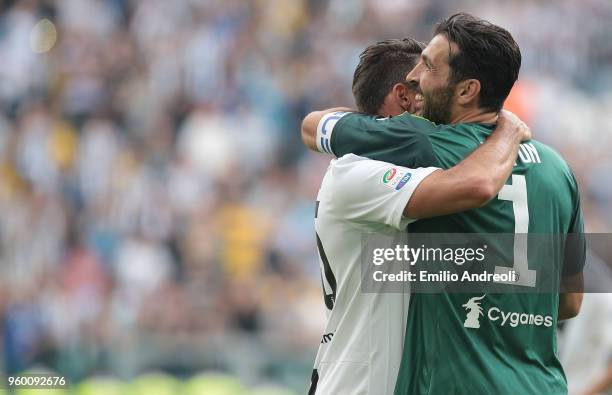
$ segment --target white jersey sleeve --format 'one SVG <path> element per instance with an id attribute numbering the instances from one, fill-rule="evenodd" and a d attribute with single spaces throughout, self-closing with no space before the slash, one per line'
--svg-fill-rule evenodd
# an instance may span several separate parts
<path id="1" fill-rule="evenodd" d="M 409 223 L 414 221 L 403 216 L 403 212 L 413 193 L 421 182 L 429 175 L 439 169 L 433 167 L 412 169 L 394 165 L 390 163 L 368 159 L 353 154 L 349 154 L 332 161 L 330 166 L 331 182 L 333 190 L 334 213 L 345 220 L 363 223 L 378 223 L 387 225 L 397 229 L 404 229 Z"/>

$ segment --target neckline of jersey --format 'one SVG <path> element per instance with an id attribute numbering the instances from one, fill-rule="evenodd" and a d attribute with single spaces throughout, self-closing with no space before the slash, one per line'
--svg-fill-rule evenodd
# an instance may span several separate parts
<path id="1" fill-rule="evenodd" d="M 481 126 L 492 131 L 497 125 L 496 123 L 492 123 L 470 122 L 466 122 L 451 124 L 437 124 L 431 121 L 430 120 L 419 115 L 409 113 L 408 111 L 404 111 L 403 113 L 396 116 L 396 117 L 408 115 L 409 116 L 419 118 L 427 121 L 438 127 L 449 127 L 463 125 L 476 125 Z"/>

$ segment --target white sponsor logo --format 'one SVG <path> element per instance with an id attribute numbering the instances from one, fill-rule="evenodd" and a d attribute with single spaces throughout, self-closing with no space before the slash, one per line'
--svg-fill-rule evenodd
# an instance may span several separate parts
<path id="1" fill-rule="evenodd" d="M 549 315 L 544 315 L 520 312 L 508 312 L 494 306 L 488 309 L 486 316 L 490 321 L 502 327 L 509 326 L 513 328 L 523 325 L 551 327 L 553 324 L 553 317 Z M 466 303 L 462 305 L 467 311 L 467 316 L 463 327 L 476 329 L 480 328 L 480 316 L 484 316 L 480 301 L 487 295 L 482 296 L 469 299 Z"/>
<path id="2" fill-rule="evenodd" d="M 468 302 L 461 306 L 468 310 L 466 319 L 464 323 L 464 327 L 469 328 L 476 328 L 474 329 L 480 328 L 480 318 L 483 314 L 483 310 L 478 301 L 482 300 L 486 296 L 484 295 L 480 297 L 474 297 L 468 300 Z"/>

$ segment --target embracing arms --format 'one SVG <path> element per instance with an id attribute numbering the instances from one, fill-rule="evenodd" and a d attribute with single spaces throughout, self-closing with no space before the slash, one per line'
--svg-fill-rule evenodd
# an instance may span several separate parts
<path id="1" fill-rule="evenodd" d="M 423 181 L 415 191 L 406 208 L 405 215 L 410 218 L 424 218 L 455 213 L 484 206 L 496 196 L 507 180 L 511 173 L 518 154 L 519 143 L 523 140 L 530 138 L 530 131 L 524 123 L 511 113 L 505 111 L 499 118 L 497 128 L 483 144 L 457 165 L 447 170 L 443 170 L 433 173 Z"/>
<path id="2" fill-rule="evenodd" d="M 353 112 L 355 111 L 349 108 L 339 107 L 325 110 L 318 111 L 314 111 L 310 113 L 303 119 L 301 127 L 301 134 L 302 140 L 306 147 L 314 151 L 318 151 L 317 146 L 316 140 L 317 136 L 317 129 L 323 117 L 328 114 L 336 112 Z"/>
<path id="3" fill-rule="evenodd" d="M 520 142 L 531 138 L 531 131 L 518 117 L 507 111 L 501 111 L 496 128 L 483 144 L 455 166 L 449 169 L 436 171 L 423 180 L 416 190 L 405 208 L 404 213 L 407 217 L 415 219 L 444 215 L 481 207 L 495 197 L 510 175 L 516 159 Z M 334 116 L 325 116 L 329 114 L 347 112 L 351 109 L 341 108 L 312 112 L 305 117 L 302 123 L 301 134 L 304 145 L 313 150 L 331 152 L 330 139 L 324 141 L 331 133 L 337 120 Z M 321 142 L 317 141 L 318 135 Z"/>

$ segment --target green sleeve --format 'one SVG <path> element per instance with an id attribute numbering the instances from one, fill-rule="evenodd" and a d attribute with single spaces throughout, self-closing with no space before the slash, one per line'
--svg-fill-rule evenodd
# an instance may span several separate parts
<path id="1" fill-rule="evenodd" d="M 572 173 L 573 190 L 574 209 L 566 241 L 563 271 L 564 276 L 574 275 L 582 272 L 584 268 L 586 260 L 586 242 L 584 232 L 584 226 L 580 198 L 580 193 L 575 179 Z"/>
<path id="2" fill-rule="evenodd" d="M 436 166 L 438 163 L 427 135 L 437 130 L 436 125 L 423 118 L 418 117 L 405 113 L 399 116 L 387 118 L 382 118 L 356 113 L 352 113 L 341 118 L 334 126 L 331 138 L 331 146 L 334 154 L 338 157 L 351 153 L 377 160 L 381 160 L 408 167 Z"/>

